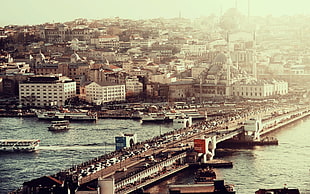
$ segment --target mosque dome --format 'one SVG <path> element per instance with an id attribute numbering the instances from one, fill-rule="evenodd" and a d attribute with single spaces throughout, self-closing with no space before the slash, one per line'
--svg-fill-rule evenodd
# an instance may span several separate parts
<path id="1" fill-rule="evenodd" d="M 209 69 L 208 72 L 208 74 L 213 74 L 213 75 L 218 73 L 222 68 L 222 65 L 221 65 L 217 63 L 213 63 Z"/>
<path id="2" fill-rule="evenodd" d="M 225 64 L 227 62 L 227 58 L 224 53 L 219 53 L 214 59 L 213 63 L 216 64 Z"/>

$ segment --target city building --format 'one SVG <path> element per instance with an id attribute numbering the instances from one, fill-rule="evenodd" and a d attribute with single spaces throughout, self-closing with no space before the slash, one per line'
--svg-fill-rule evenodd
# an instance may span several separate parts
<path id="1" fill-rule="evenodd" d="M 81 92 L 81 94 L 85 94 L 85 100 L 91 103 L 97 104 L 98 105 L 102 104 L 106 102 L 119 101 L 125 101 L 126 97 L 126 92 L 125 85 L 107 84 L 94 82 L 90 82 L 92 83 L 86 84 L 83 89 L 82 87 L 83 92 Z"/>
<path id="2" fill-rule="evenodd" d="M 42 107 L 49 106 L 64 106 L 67 99 L 71 98 L 76 96 L 76 82 L 69 78 L 60 74 L 56 75 L 39 75 L 30 77 L 23 82 L 19 84 L 19 101 L 21 105 L 30 106 Z"/>
<path id="3" fill-rule="evenodd" d="M 232 85 L 232 95 L 235 96 L 252 99 L 261 99 L 278 95 L 284 95 L 288 93 L 288 83 L 284 81 L 278 81 L 272 80 L 274 81 L 258 80 L 253 80 L 247 79 L 249 80 L 244 80 L 236 82 Z"/>
<path id="4" fill-rule="evenodd" d="M 126 80 L 126 96 L 134 96 L 140 94 L 143 90 L 143 85 L 139 80 L 137 76 L 130 76 L 132 77 L 127 77 Z"/>
<path id="5" fill-rule="evenodd" d="M 191 81 L 179 81 L 175 82 L 168 84 L 169 90 L 169 100 L 174 101 L 185 101 L 189 99 L 194 96 L 193 89 L 193 82 Z"/>
<path id="6" fill-rule="evenodd" d="M 120 45 L 119 42 L 119 38 L 118 36 L 104 35 L 102 36 L 97 37 L 99 38 L 94 38 L 91 40 L 92 44 L 93 44 L 98 48 L 103 48 L 118 49 Z"/>

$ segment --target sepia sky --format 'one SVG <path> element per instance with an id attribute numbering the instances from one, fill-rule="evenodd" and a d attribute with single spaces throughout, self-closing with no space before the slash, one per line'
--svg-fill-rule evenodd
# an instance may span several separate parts
<path id="1" fill-rule="evenodd" d="M 0 14 L 0 26 L 12 24 L 23 25 L 41 24 L 47 22 L 61 22 L 70 21 L 78 18 L 97 19 L 117 17 L 132 19 L 139 19 L 160 18 L 158 17 L 169 18 L 178 17 L 180 12 L 182 17 L 189 18 L 196 18 L 202 16 L 207 16 L 211 14 L 219 15 L 230 8 L 235 7 L 244 15 L 248 15 L 248 1 L 250 1 L 250 15 L 257 16 L 272 15 L 276 16 L 302 14 L 308 14 L 310 2 L 309 0 L 222 0 L 0 0 L 1 9 Z"/>

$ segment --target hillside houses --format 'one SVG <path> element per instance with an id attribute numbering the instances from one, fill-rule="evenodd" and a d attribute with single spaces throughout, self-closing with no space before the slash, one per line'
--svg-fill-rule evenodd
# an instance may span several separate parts
<path id="1" fill-rule="evenodd" d="M 242 29 L 224 34 L 213 22 L 211 26 L 201 18 L 192 23 L 189 19 L 158 19 L 134 21 L 117 18 L 111 18 L 100 21 L 80 20 L 65 23 L 45 24 L 33 26 L 1 28 L 1 38 L 12 39 L 11 43 L 6 43 L 6 48 L 19 48 L 8 57 L 9 51 L 3 51 L 0 56 L 0 74 L 1 80 L 0 95 L 4 96 L 8 94 L 7 90 L 11 88 L 10 94 L 18 96 L 21 92 L 16 89 L 20 81 L 34 75 L 62 75 L 75 82 L 76 91 L 74 95 L 91 103 L 100 104 L 112 101 L 125 101 L 128 96 L 149 96 L 144 100 L 158 99 L 179 100 L 219 98 L 266 98 L 278 95 L 285 95 L 288 91 L 288 80 L 285 75 L 306 75 L 309 71 L 309 61 L 307 52 L 297 54 L 290 50 L 278 50 L 266 49 L 266 39 L 259 36 L 264 33 Z M 107 98 L 89 93 L 93 87 L 101 91 L 107 86 L 116 87 L 121 87 L 121 97 Z M 17 39 L 21 34 L 28 39 Z M 278 79 L 269 76 L 282 75 Z"/>

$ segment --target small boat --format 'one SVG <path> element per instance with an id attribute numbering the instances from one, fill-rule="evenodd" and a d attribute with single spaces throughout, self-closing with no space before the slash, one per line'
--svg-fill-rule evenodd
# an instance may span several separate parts
<path id="1" fill-rule="evenodd" d="M 255 192 L 255 194 L 300 194 L 299 189 L 295 188 L 288 188 L 286 184 L 285 184 L 283 188 L 275 189 L 260 189 Z"/>
<path id="2" fill-rule="evenodd" d="M 216 174 L 214 170 L 210 168 L 199 168 L 194 180 L 196 184 L 201 184 L 213 182 L 216 178 Z"/>
<path id="3" fill-rule="evenodd" d="M 11 139 L 9 140 L 0 140 L 0 151 L 3 152 L 33 152 L 37 150 L 39 146 L 40 140 L 19 140 Z"/>
<path id="4" fill-rule="evenodd" d="M 54 121 L 50 122 L 52 123 L 48 128 L 49 131 L 63 131 L 68 130 L 70 129 L 69 125 L 69 121 L 67 120 L 64 120 L 60 121 Z"/>

